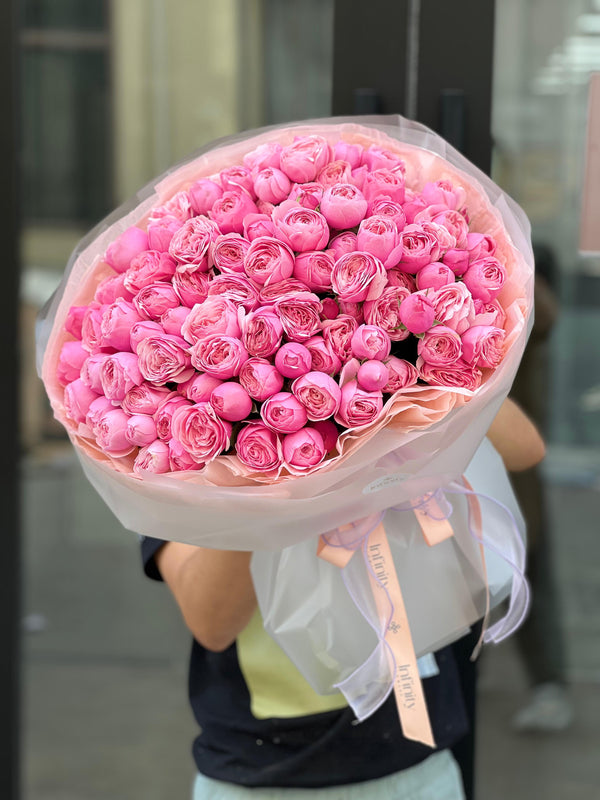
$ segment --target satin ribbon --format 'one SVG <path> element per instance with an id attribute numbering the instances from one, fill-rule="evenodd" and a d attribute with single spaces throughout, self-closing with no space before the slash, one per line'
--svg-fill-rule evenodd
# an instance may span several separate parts
<path id="1" fill-rule="evenodd" d="M 343 681 L 336 685 L 344 694 L 360 719 L 364 719 L 376 711 L 393 690 L 403 732 L 407 738 L 435 747 L 407 615 L 383 523 L 384 511 L 322 535 L 319 540 L 317 555 L 340 568 L 345 586 L 361 613 L 377 634 L 379 643 L 368 659 Z M 493 498 L 475 493 L 464 477 L 463 483 L 453 482 L 446 487 L 445 492 L 465 495 L 469 511 L 468 524 L 470 535 L 479 544 L 486 589 L 486 607 L 482 635 L 473 655 L 477 655 L 482 641 L 499 641 L 507 636 L 520 624 L 527 612 L 529 594 L 524 575 L 525 551 L 514 517 L 508 508 Z M 413 510 L 428 545 L 433 546 L 454 534 L 449 518 L 453 508 L 442 490 L 438 490 L 413 502 L 397 506 L 394 510 Z M 507 614 L 491 628 L 487 627 L 489 612 L 489 595 L 484 550 L 485 546 L 502 557 L 514 571 L 511 598 Z M 493 502 L 505 512 L 513 529 L 511 552 L 507 554 L 502 544 L 484 539 L 479 498 Z M 351 585 L 344 570 L 358 549 L 361 549 L 378 615 L 377 625 L 359 602 L 356 587 Z"/>

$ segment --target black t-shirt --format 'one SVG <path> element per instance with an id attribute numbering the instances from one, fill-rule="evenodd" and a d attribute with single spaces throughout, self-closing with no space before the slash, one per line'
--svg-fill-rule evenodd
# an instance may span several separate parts
<path id="1" fill-rule="evenodd" d="M 237 642 L 221 653 L 210 652 L 193 640 L 189 671 L 189 699 L 201 732 L 193 744 L 193 754 L 198 771 L 212 778 L 246 786 L 314 788 L 372 780 L 407 768 L 420 762 L 433 752 L 430 748 L 407 739 L 402 734 L 394 698 L 390 697 L 379 710 L 362 723 L 357 723 L 351 709 L 347 706 L 328 711 L 300 716 L 270 717 L 256 716 L 251 690 L 252 682 L 246 680 L 240 661 Z M 456 663 L 450 646 L 435 653 L 439 675 L 422 680 L 433 732 L 439 750 L 450 747 L 466 734 L 468 726 Z M 145 573 L 159 581 L 161 577 L 154 561 L 154 554 L 164 542 L 146 537 L 141 544 Z"/>

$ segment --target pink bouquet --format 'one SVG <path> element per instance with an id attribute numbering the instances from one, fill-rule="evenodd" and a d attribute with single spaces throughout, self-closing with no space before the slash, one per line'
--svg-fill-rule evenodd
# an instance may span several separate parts
<path id="1" fill-rule="evenodd" d="M 461 478 L 512 382 L 527 337 L 532 301 L 533 271 L 527 224 L 520 210 L 490 181 L 432 132 L 406 120 L 384 118 L 368 124 L 331 119 L 249 133 L 212 147 L 174 169 L 99 226 L 75 252 L 60 291 L 55 296 L 41 336 L 41 373 L 56 416 L 69 432 L 87 475 L 124 525 L 140 533 L 213 547 L 277 551 L 326 534 L 324 549 L 356 550 L 339 533 L 343 526 L 363 524 L 361 542 L 373 532 L 368 520 L 392 507 L 413 510 L 416 502 Z M 480 602 L 475 610 L 445 633 L 451 637 L 480 614 Z M 382 692 L 359 710 L 362 717 L 381 701 Z M 270 600 L 262 608 L 266 620 L 274 607 Z M 380 657 L 379 674 L 389 668 Z"/>

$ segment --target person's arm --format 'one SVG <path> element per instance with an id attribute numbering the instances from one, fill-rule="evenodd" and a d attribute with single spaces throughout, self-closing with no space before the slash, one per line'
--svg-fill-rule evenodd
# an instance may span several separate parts
<path id="1" fill-rule="evenodd" d="M 156 563 L 161 574 L 174 596 L 187 626 L 197 641 L 209 650 L 221 652 L 231 645 L 250 620 L 256 607 L 256 599 L 250 572 L 251 552 L 225 551 L 204 548 L 168 541 L 156 554 Z"/>
<path id="2" fill-rule="evenodd" d="M 538 464 L 545 457 L 545 444 L 535 425 L 513 400 L 507 398 L 504 402 L 486 434 L 502 458 L 508 471 L 516 472 L 525 470 Z"/>

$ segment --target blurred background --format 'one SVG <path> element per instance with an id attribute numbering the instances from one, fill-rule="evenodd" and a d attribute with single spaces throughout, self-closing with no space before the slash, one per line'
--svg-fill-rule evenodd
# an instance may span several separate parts
<path id="1" fill-rule="evenodd" d="M 21 611 L 21 786 L 24 800 L 88 800 L 187 797 L 193 773 L 190 750 L 194 727 L 186 699 L 186 674 L 189 638 L 165 589 L 142 577 L 136 535 L 122 529 L 85 481 L 61 428 L 53 420 L 34 364 L 34 326 L 37 313 L 57 285 L 73 247 L 89 228 L 153 177 L 209 141 L 245 129 L 288 120 L 362 112 L 405 113 L 441 131 L 521 204 L 531 220 L 540 276 L 537 328 L 530 347 L 527 375 L 516 384 L 515 394 L 543 426 L 549 453 L 538 476 L 525 476 L 521 488 L 532 506 L 532 578 L 540 602 L 526 635 L 485 651 L 480 663 L 476 763 L 479 798 L 589 799 L 598 789 L 600 732 L 600 544 L 596 535 L 600 512 L 600 258 L 578 253 L 590 75 L 600 69 L 600 0 L 474 0 L 456 5 L 431 1 L 357 3 L 340 0 L 168 0 L 18 0 L 15 34 L 18 53 L 18 192 L 20 196 L 20 472 L 22 577 Z"/>

